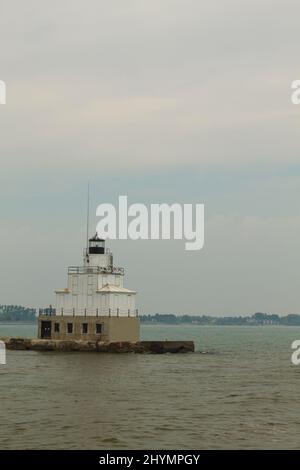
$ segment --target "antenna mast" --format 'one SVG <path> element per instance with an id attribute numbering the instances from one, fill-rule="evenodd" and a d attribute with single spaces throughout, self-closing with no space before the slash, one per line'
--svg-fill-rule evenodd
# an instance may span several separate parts
<path id="1" fill-rule="evenodd" d="M 87 226 L 86 235 L 86 254 L 88 254 L 89 236 L 89 220 L 90 202 L 90 182 L 88 182 L 87 195 L 87 215 L 86 228 Z"/>

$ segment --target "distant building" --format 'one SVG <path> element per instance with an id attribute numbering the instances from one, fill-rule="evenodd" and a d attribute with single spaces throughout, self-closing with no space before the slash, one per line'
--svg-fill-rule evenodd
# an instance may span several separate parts
<path id="1" fill-rule="evenodd" d="M 96 235 L 89 239 L 88 247 L 85 251 L 83 266 L 72 266 L 68 268 L 68 288 L 56 290 L 56 305 L 53 310 L 52 307 L 40 311 L 38 325 L 38 338 L 65 339 L 97 340 L 108 342 L 127 341 L 134 342 L 139 341 L 139 322 L 138 313 L 135 307 L 136 292 L 125 288 L 123 284 L 124 278 L 124 269 L 113 265 L 113 255 L 105 247 L 105 241 Z"/>

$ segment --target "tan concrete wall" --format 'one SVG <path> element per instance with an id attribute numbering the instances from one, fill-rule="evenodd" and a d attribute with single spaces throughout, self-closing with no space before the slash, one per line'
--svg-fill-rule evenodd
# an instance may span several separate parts
<path id="1" fill-rule="evenodd" d="M 139 323 L 139 318 L 135 317 L 117 317 L 101 316 L 97 317 L 85 316 L 40 316 L 38 322 L 38 338 L 41 338 L 41 327 L 42 321 L 51 321 L 51 339 L 58 340 L 75 340 L 98 341 L 112 342 L 115 341 L 125 341 L 134 342 L 139 341 L 140 329 Z M 67 333 L 67 323 L 73 323 L 73 333 Z M 82 333 L 82 323 L 88 323 L 88 333 Z M 100 334 L 96 334 L 96 324 L 102 324 L 102 331 Z M 55 323 L 59 323 L 60 327 L 59 333 L 55 331 Z"/>
<path id="2" fill-rule="evenodd" d="M 135 317 L 109 317 L 109 341 L 112 342 L 126 341 L 131 342 L 136 342 L 140 340 L 140 322 L 139 318 Z"/>

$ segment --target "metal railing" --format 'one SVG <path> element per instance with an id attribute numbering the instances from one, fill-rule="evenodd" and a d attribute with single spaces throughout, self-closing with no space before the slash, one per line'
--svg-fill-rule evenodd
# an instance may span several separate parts
<path id="1" fill-rule="evenodd" d="M 48 308 L 43 309 L 39 308 L 39 316 L 91 316 L 95 317 L 102 316 L 120 316 L 137 317 L 139 316 L 138 309 L 102 308 L 73 308 L 69 309 L 61 308 L 62 309 Z"/>
<path id="2" fill-rule="evenodd" d="M 124 275 L 124 268 L 120 267 L 110 266 L 106 267 L 94 266 L 81 266 L 83 267 L 76 266 L 72 266 L 68 268 L 68 274 L 117 274 Z"/>

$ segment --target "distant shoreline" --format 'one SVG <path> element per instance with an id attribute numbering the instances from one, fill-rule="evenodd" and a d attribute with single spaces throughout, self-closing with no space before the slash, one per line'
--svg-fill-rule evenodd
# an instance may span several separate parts
<path id="1" fill-rule="evenodd" d="M 264 326 L 268 325 L 277 326 L 300 326 L 300 314 L 295 314 L 281 315 L 258 312 L 250 316 L 249 315 L 243 316 L 221 316 L 199 315 L 193 315 L 185 314 L 181 315 L 167 314 L 141 315 L 140 318 L 142 324 L 159 324 L 180 325 L 187 324 L 191 325 L 214 326 Z"/>
<path id="2" fill-rule="evenodd" d="M 0 325 L 7 324 L 16 324 L 21 325 L 19 324 L 33 325 L 37 324 L 37 321 L 33 321 L 15 320 L 0 320 Z"/>
<path id="3" fill-rule="evenodd" d="M 190 326 L 188 327 L 211 327 L 215 328 L 226 327 L 300 327 L 300 324 L 239 324 L 222 324 L 206 323 L 208 324 L 202 323 L 192 323 L 188 322 L 184 323 L 182 322 L 178 323 L 156 322 L 148 322 L 142 321 L 141 324 L 143 326 L 161 326 L 163 325 L 169 327 L 177 327 L 177 328 Z M 11 326 L 28 325 L 37 326 L 37 321 L 16 321 L 14 320 L 10 321 L 8 320 L 4 321 L 0 320 L 0 326 Z"/>
<path id="4" fill-rule="evenodd" d="M 140 321 L 142 325 L 157 325 L 180 326 L 180 325 L 218 326 L 300 326 L 300 314 L 290 314 L 282 315 L 271 313 L 256 312 L 252 315 L 224 316 L 199 315 L 183 314 L 180 315 L 159 313 L 139 315 Z M 0 325 L 6 324 L 9 325 L 16 324 L 33 325 L 37 323 L 36 310 L 20 306 L 6 305 L 0 305 Z M 55 308 L 52 313 L 55 315 Z"/>
<path id="5" fill-rule="evenodd" d="M 179 327 L 183 326 L 187 326 L 194 327 L 192 326 L 208 327 L 212 327 L 216 328 L 223 327 L 278 327 L 300 327 L 300 325 L 298 324 L 243 324 L 216 324 L 210 323 L 212 324 L 206 323 L 208 324 L 192 323 L 176 323 L 156 322 L 141 322 L 141 325 L 146 326 L 163 326 L 161 325 Z"/>

